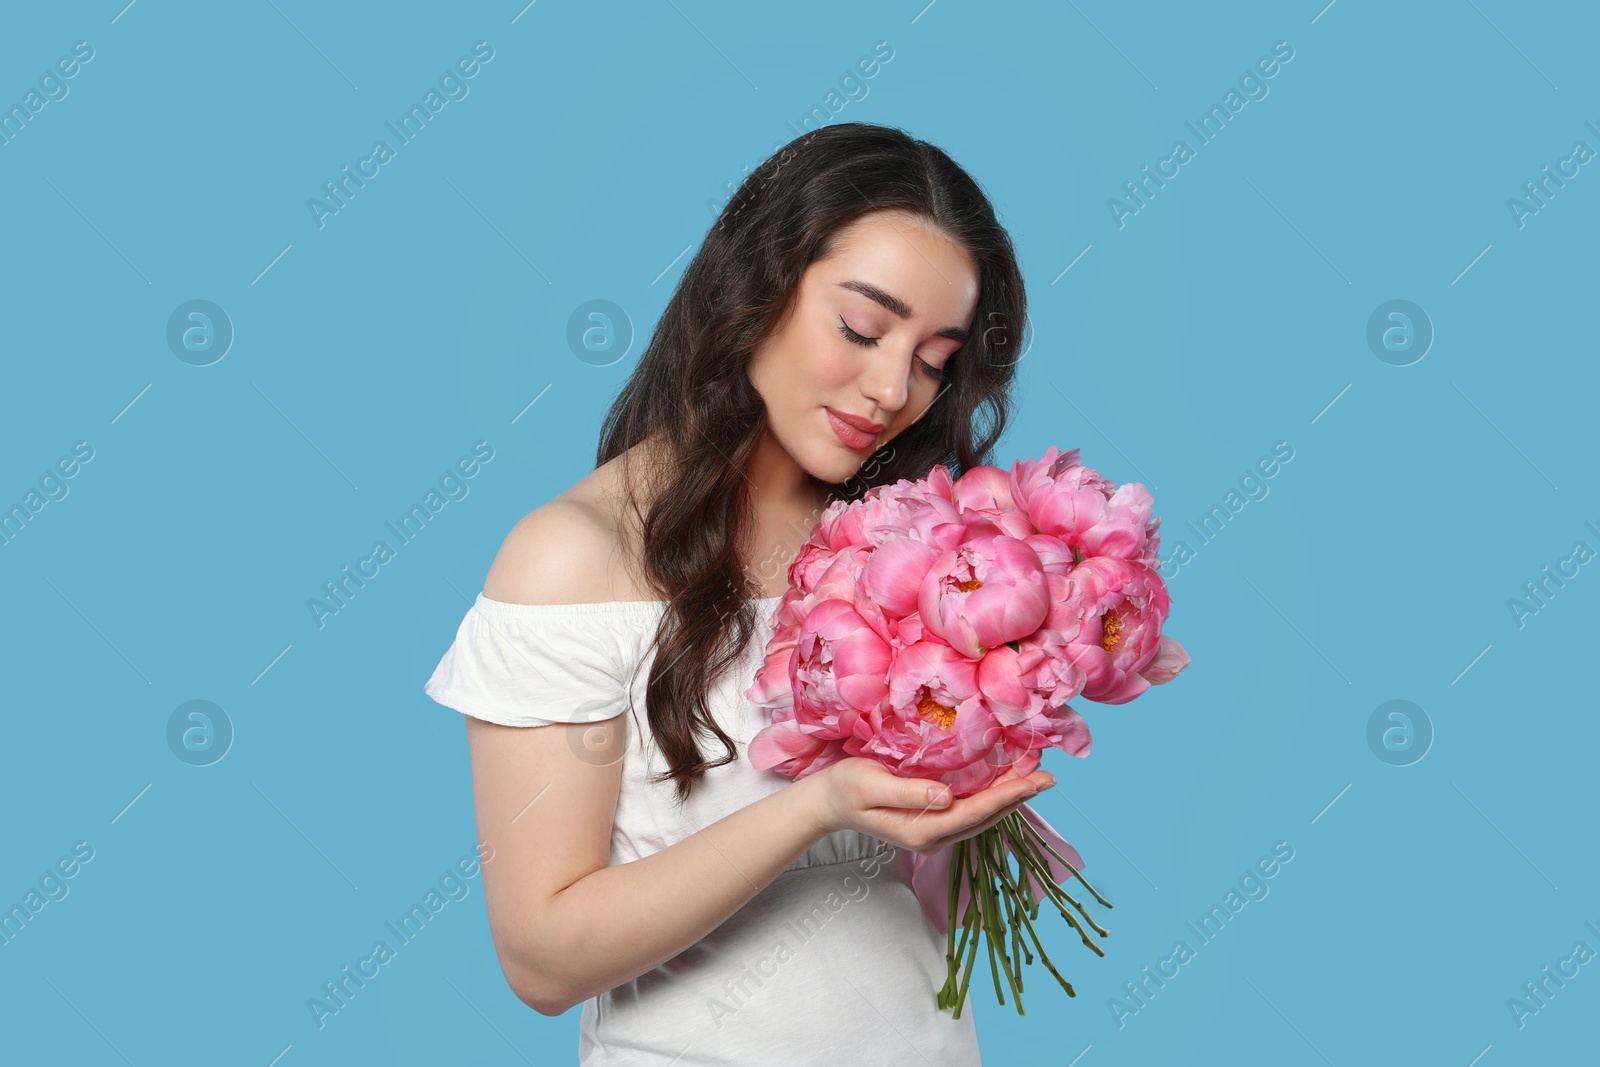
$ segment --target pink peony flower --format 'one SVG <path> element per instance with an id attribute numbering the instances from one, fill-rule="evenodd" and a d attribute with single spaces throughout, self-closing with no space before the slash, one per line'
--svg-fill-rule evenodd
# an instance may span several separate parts
<path id="1" fill-rule="evenodd" d="M 1047 706 L 1062 706 L 1079 695 L 1087 681 L 1085 674 L 1075 663 L 1044 643 L 1030 641 L 1021 643 L 1017 649 L 1005 644 L 990 649 L 978 663 L 978 683 L 999 720 L 1007 724 L 1013 724 L 1038 713 Z"/>
<path id="2" fill-rule="evenodd" d="M 954 500 L 964 512 L 977 511 L 994 514 L 1014 510 L 1009 473 L 993 466 L 981 465 L 969 469 L 953 483 L 952 494 Z"/>
<path id="3" fill-rule="evenodd" d="M 966 536 L 958 508 L 951 497 L 948 473 L 941 465 L 919 483 L 902 480 L 892 485 L 872 487 L 859 501 L 842 506 L 845 502 L 837 501 L 826 510 L 812 538 L 824 546 L 835 549 L 849 545 L 878 546 L 892 536 L 906 536 L 942 547 L 952 547 Z"/>
<path id="4" fill-rule="evenodd" d="M 1009 474 L 991 466 L 979 466 L 969 470 L 953 484 L 952 493 L 968 531 L 968 538 L 982 534 L 1002 534 L 1024 540 L 1037 533 L 1026 514 L 1015 506 L 1012 500 Z"/>
<path id="5" fill-rule="evenodd" d="M 1086 674 L 1083 697 L 1100 703 L 1117 704 L 1128 702 L 1150 687 L 1152 680 L 1141 673 L 1151 666 L 1161 649 L 1161 629 L 1169 610 L 1169 595 L 1159 575 L 1143 563 L 1102 555 L 1083 560 L 1066 579 L 1072 608 L 1066 610 L 1077 617 L 1077 628 L 1064 645 L 1062 653 Z M 1153 672 L 1168 681 L 1188 660 L 1179 645 L 1169 639 L 1168 656 Z"/>
<path id="6" fill-rule="evenodd" d="M 897 774 L 945 782 L 958 797 L 981 791 L 1009 769 L 1025 775 L 1038 767 L 1040 749 L 1055 746 L 1086 757 L 1090 742 L 1088 726 L 1071 707 L 1048 705 L 1039 692 L 1024 693 L 1016 678 L 1037 676 L 1035 670 L 1011 675 L 1004 667 L 1020 655 L 1004 645 L 976 663 L 936 638 L 917 639 L 894 651 L 847 603 L 825 600 L 809 617 L 794 646 L 780 645 L 769 654 L 748 696 L 777 705 L 770 725 L 758 733 L 747 750 L 752 765 L 798 778 L 822 769 L 846 755 L 872 757 Z M 779 691 L 788 684 L 792 697 L 783 702 Z"/>
<path id="7" fill-rule="evenodd" d="M 1040 531 L 1062 538 L 1083 556 L 1115 556 L 1157 567 L 1159 519 L 1151 520 L 1153 499 L 1144 485 L 1130 482 L 1117 487 L 1092 469 L 1079 464 L 1077 450 L 1055 456 L 1053 448 L 1039 461 L 1022 461 L 1015 465 L 1010 481 L 1013 499 Z"/>
<path id="8" fill-rule="evenodd" d="M 937 547 L 907 535 L 888 538 L 873 551 L 863 570 L 862 590 L 886 613 L 905 616 L 917 611 L 921 585 L 924 577 L 931 571 L 942 552 Z"/>
<path id="9" fill-rule="evenodd" d="M 1025 541 L 1008 536 L 983 534 L 942 553 L 922 578 L 917 605 L 925 627 L 968 657 L 981 657 L 984 648 L 1025 637 L 1040 627 L 1049 609 L 1049 593 L 1042 564 L 1036 552 Z"/>

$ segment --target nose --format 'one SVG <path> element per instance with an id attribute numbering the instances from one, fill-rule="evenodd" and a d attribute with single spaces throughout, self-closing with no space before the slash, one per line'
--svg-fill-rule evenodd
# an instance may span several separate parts
<path id="1" fill-rule="evenodd" d="M 912 371 L 912 352 L 908 349 L 900 351 L 882 345 L 879 351 L 874 352 L 870 363 L 860 380 L 862 394 L 876 404 L 884 416 L 880 421 L 890 421 L 889 417 L 903 408 L 907 401 L 909 389 L 909 376 Z"/>

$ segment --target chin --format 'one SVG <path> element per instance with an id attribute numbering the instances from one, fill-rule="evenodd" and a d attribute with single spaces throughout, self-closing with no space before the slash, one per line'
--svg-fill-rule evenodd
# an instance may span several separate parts
<path id="1" fill-rule="evenodd" d="M 826 440 L 817 442 L 814 447 L 795 457 L 802 468 L 814 478 L 826 484 L 838 485 L 848 481 L 858 473 L 867 458 L 867 455 L 853 453 L 842 445 L 830 434 Z"/>
<path id="2" fill-rule="evenodd" d="M 848 481 L 858 473 L 862 465 L 861 461 L 833 458 L 806 467 L 807 472 L 820 481 L 830 485 L 840 485 Z"/>

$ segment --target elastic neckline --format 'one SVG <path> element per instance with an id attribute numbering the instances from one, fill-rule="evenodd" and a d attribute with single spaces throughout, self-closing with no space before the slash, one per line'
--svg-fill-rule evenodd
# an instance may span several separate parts
<path id="1" fill-rule="evenodd" d="M 501 601 L 490 598 L 479 592 L 473 607 L 502 614 L 533 615 L 651 614 L 662 609 L 667 602 L 663 600 L 619 600 L 599 602 L 557 604 L 526 604 Z M 776 605 L 784 594 L 761 598 L 750 598 L 751 602 L 761 605 Z"/>

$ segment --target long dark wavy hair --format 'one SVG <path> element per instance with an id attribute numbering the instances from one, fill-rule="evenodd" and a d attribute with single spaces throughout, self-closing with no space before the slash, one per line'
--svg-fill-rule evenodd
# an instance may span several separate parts
<path id="1" fill-rule="evenodd" d="M 940 149 L 893 127 L 853 122 L 822 126 L 788 143 L 749 174 L 717 218 L 679 282 L 634 370 L 604 417 L 595 466 L 623 455 L 625 471 L 635 456 L 628 451 L 648 438 L 666 459 L 654 467 L 645 510 L 629 476 L 624 500 L 643 530 L 638 566 L 664 600 L 646 692 L 647 721 L 670 769 L 655 781 L 674 781 L 680 804 L 705 771 L 738 759 L 736 743 L 717 725 L 705 699 L 711 686 L 738 662 L 754 631 L 760 587 L 740 553 L 752 518 L 745 467 L 766 430 L 766 406 L 746 375 L 754 353 L 782 320 L 807 266 L 830 255 L 836 232 L 870 211 L 897 210 L 921 217 L 968 251 L 978 266 L 979 293 L 970 337 L 948 362 L 941 390 L 928 413 L 902 431 L 845 484 L 825 486 L 828 501 L 858 499 L 872 486 L 923 477 L 938 463 L 955 475 L 985 462 L 1005 427 L 1026 318 L 1025 290 L 1011 240 L 977 182 Z M 696 738 L 713 736 L 727 751 L 714 761 L 704 758 Z"/>

